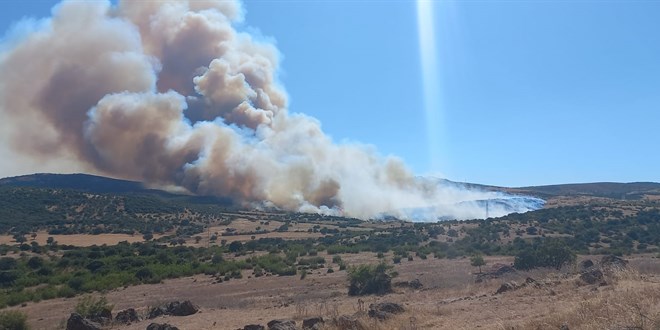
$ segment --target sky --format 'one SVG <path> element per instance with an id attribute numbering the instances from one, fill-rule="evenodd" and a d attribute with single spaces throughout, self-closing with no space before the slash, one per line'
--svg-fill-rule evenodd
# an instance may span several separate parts
<path id="1" fill-rule="evenodd" d="M 427 89 L 420 44 L 416 1 L 245 1 L 245 20 L 240 27 L 275 42 L 282 56 L 280 79 L 291 99 L 289 110 L 317 117 L 325 131 L 336 141 L 355 141 L 372 145 L 380 154 L 399 156 L 416 174 L 443 176 L 453 180 L 507 186 L 516 186 L 599 181 L 660 181 L 660 129 L 660 1 L 437 1 L 432 3 L 434 58 L 436 64 L 432 73 L 438 83 Z M 8 0 L 0 2 L 0 31 L 6 31 L 22 17 L 47 17 L 56 1 L 40 0 L 17 1 Z"/>

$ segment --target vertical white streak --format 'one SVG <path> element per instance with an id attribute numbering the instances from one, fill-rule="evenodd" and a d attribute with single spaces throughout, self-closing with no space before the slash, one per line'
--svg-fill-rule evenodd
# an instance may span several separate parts
<path id="1" fill-rule="evenodd" d="M 424 105 L 429 153 L 432 169 L 437 172 L 441 167 L 442 155 L 442 132 L 441 125 L 443 121 L 441 110 L 441 87 L 439 79 L 438 55 L 436 45 L 436 40 L 434 20 L 434 8 L 433 1 L 429 0 L 417 0 L 418 33 L 419 37 L 420 57 L 423 83 Z"/>

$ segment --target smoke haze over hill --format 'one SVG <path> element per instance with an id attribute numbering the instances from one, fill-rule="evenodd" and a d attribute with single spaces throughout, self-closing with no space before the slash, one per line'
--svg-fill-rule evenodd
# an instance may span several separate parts
<path id="1" fill-rule="evenodd" d="M 45 168 L 54 163 L 80 170 L 145 182 L 157 186 L 179 186 L 197 194 L 227 196 L 248 206 L 274 206 L 289 210 L 338 214 L 367 218 L 387 214 L 408 218 L 410 209 L 421 208 L 428 211 L 428 220 L 443 218 L 481 218 L 486 214 L 482 200 L 506 200 L 513 197 L 502 193 L 478 191 L 416 178 L 399 158 L 382 156 L 366 145 L 333 142 L 313 117 L 288 112 L 287 93 L 278 82 L 279 53 L 273 44 L 259 41 L 249 34 L 235 30 L 235 24 L 244 18 L 240 2 L 224 1 L 171 1 L 120 1 L 116 7 L 107 1 L 66 1 L 56 6 L 50 19 L 22 22 L 0 48 L 0 109 L 4 119 L 2 127 L 13 153 Z M 515 198 L 514 208 L 501 208 L 507 212 L 522 212 L 538 208 L 538 203 L 525 203 Z"/>

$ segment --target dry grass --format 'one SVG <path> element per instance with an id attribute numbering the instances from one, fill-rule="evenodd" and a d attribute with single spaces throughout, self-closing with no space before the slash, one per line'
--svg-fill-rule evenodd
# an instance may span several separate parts
<path id="1" fill-rule="evenodd" d="M 304 319 L 317 316 L 332 320 L 344 315 L 356 315 L 361 326 L 364 330 L 468 329 L 558 329 L 565 324 L 571 329 L 659 329 L 657 322 L 660 317 L 660 274 L 634 271 L 616 272 L 607 275 L 607 286 L 585 285 L 579 282 L 578 275 L 548 271 L 520 272 L 480 283 L 474 283 L 474 267 L 470 267 L 468 259 L 446 260 L 431 259 L 411 262 L 405 261 L 394 268 L 401 274 L 396 280 L 408 281 L 417 278 L 425 287 L 420 290 L 397 288 L 395 293 L 383 296 L 353 297 L 346 296 L 346 272 L 340 271 L 328 274 L 322 270 L 311 272 L 304 281 L 295 276 L 247 278 L 212 285 L 212 278 L 201 275 L 190 278 L 168 280 L 158 285 L 140 285 L 107 293 L 107 297 L 117 310 L 133 307 L 144 313 L 147 307 L 168 301 L 189 299 L 202 307 L 202 313 L 184 317 L 161 317 L 114 329 L 143 330 L 150 322 L 169 323 L 183 329 L 236 329 L 248 324 L 264 324 L 273 319 L 294 319 L 299 326 Z M 35 303 L 19 309 L 27 313 L 32 329 L 50 329 L 72 311 L 77 299 L 57 299 Z M 369 305 L 378 302 L 392 302 L 401 304 L 407 311 L 385 322 L 376 321 L 366 315 Z M 512 281 L 522 283 L 529 275 L 543 285 L 526 287 L 499 295 L 493 294 L 503 282 Z M 642 264 L 647 271 L 658 268 L 660 259 L 637 257 L 630 261 L 631 268 Z M 376 260 L 373 252 L 354 255 L 342 255 L 343 259 L 353 263 Z M 488 264 L 511 262 L 508 257 L 487 257 Z M 324 329 L 335 330 L 341 329 L 329 322 Z"/>
<path id="2" fill-rule="evenodd" d="M 571 301 L 561 305 L 555 313 L 539 319 L 524 323 L 521 328 L 528 329 L 557 329 L 564 325 L 572 329 L 583 329 L 587 330 L 608 329 L 660 329 L 660 283 L 652 282 L 634 270 L 616 271 L 610 277 L 611 282 L 607 289 L 584 296 L 582 300 L 577 294 Z"/>

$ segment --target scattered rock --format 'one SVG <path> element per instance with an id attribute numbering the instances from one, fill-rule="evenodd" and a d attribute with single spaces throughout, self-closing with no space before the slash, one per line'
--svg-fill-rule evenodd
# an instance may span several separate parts
<path id="1" fill-rule="evenodd" d="M 597 269 L 593 269 L 588 271 L 582 272 L 579 279 L 588 284 L 594 284 L 599 281 L 603 280 L 603 274 L 601 270 Z"/>
<path id="2" fill-rule="evenodd" d="M 302 326 L 303 330 L 317 330 L 321 328 L 321 326 L 325 323 L 323 318 L 321 317 L 313 317 L 315 318 L 310 318 L 303 320 L 303 322 Z"/>
<path id="3" fill-rule="evenodd" d="M 195 306 L 190 300 L 188 300 L 181 302 L 172 302 L 168 304 L 167 309 L 169 315 L 178 316 L 186 316 L 195 314 L 199 311 L 199 307 Z"/>
<path id="4" fill-rule="evenodd" d="M 89 317 L 87 318 L 93 322 L 98 323 L 102 325 L 107 325 L 111 323 L 112 321 L 112 314 L 110 310 L 104 310 L 100 312 Z"/>
<path id="5" fill-rule="evenodd" d="M 590 259 L 586 259 L 579 263 L 579 268 L 582 270 L 587 270 L 594 266 L 594 262 Z"/>
<path id="6" fill-rule="evenodd" d="M 477 275 L 476 282 L 480 283 L 484 280 L 491 279 L 495 279 L 500 277 L 508 273 L 515 273 L 516 271 L 513 266 L 504 264 L 497 263 L 492 266 L 489 271 L 486 271 Z"/>
<path id="7" fill-rule="evenodd" d="M 411 281 L 403 281 L 395 282 L 393 285 L 396 287 L 405 287 L 414 289 L 418 290 L 424 287 L 419 279 L 415 279 Z"/>
<path id="8" fill-rule="evenodd" d="M 603 257 L 600 262 L 600 266 L 604 268 L 608 268 L 612 269 L 616 268 L 620 269 L 624 269 L 627 267 L 628 261 L 614 255 L 609 255 Z"/>
<path id="9" fill-rule="evenodd" d="M 399 304 L 387 302 L 382 302 L 384 303 L 370 304 L 369 307 L 368 315 L 373 318 L 376 318 L 380 320 L 384 320 L 389 318 L 396 314 L 404 312 L 404 308 Z"/>
<path id="10" fill-rule="evenodd" d="M 268 327 L 269 330 L 296 330 L 296 328 L 295 321 L 291 320 L 273 320 L 267 323 Z"/>
<path id="11" fill-rule="evenodd" d="M 148 326 L 147 326 L 146 330 L 180 330 L 176 327 L 166 323 L 162 324 L 156 323 L 152 323 Z"/>
<path id="12" fill-rule="evenodd" d="M 335 319 L 334 322 L 336 326 L 339 330 L 366 330 L 366 327 L 362 325 L 362 323 L 355 317 L 347 315 L 343 315 Z"/>
<path id="13" fill-rule="evenodd" d="M 503 283 L 498 289 L 495 294 L 499 294 L 514 290 L 518 288 L 518 285 L 514 282 L 513 281 L 511 282 Z"/>
<path id="14" fill-rule="evenodd" d="M 119 323 L 125 324 L 129 324 L 133 322 L 139 322 L 140 320 L 139 316 L 135 309 L 131 308 L 118 312 L 115 318 L 115 321 Z"/>
<path id="15" fill-rule="evenodd" d="M 251 324 L 243 327 L 243 330 L 265 330 L 265 327 L 261 325 Z"/>
<path id="16" fill-rule="evenodd" d="M 149 313 L 148 318 L 151 319 L 164 315 L 181 316 L 185 316 L 192 315 L 198 312 L 199 308 L 190 301 L 187 300 L 182 302 L 177 301 L 171 302 L 161 306 L 152 308 Z"/>
<path id="17" fill-rule="evenodd" d="M 73 312 L 67 322 L 66 330 L 101 330 L 101 325 L 91 321 L 84 318 L 79 314 Z"/>

